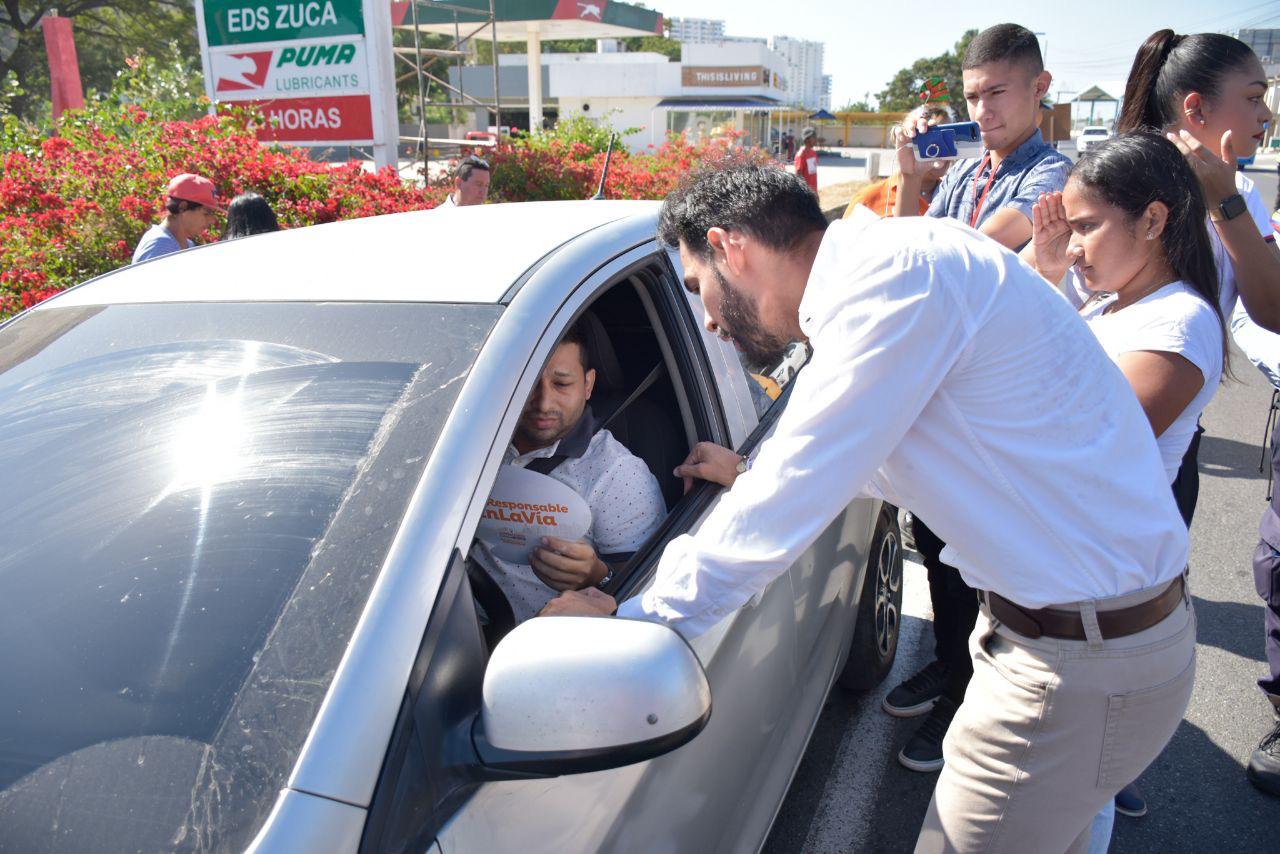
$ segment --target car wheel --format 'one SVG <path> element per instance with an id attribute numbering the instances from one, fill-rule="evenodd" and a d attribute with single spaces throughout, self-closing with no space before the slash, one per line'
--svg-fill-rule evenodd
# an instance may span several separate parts
<path id="1" fill-rule="evenodd" d="M 881 508 L 872 540 L 849 655 L 838 680 L 841 687 L 850 690 L 867 690 L 879 684 L 889 672 L 895 659 L 899 634 L 903 587 L 903 557 L 896 508 L 885 503 Z"/>

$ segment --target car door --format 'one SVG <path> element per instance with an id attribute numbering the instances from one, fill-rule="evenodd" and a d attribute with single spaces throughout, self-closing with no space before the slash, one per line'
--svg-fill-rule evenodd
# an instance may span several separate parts
<path id="1" fill-rule="evenodd" d="M 484 783 L 444 824 L 436 838 L 442 852 L 501 851 L 672 851 L 705 852 L 756 847 L 764 832 L 757 814 L 762 802 L 759 793 L 772 790 L 763 824 L 765 828 L 782 794 L 771 780 L 777 762 L 791 763 L 791 756 L 782 754 L 789 728 L 795 686 L 795 599 L 790 577 L 782 576 L 759 597 L 692 643 L 711 683 L 713 710 L 708 726 L 690 744 L 657 759 L 622 768 L 547 780 L 524 780 Z M 545 333 L 542 343 L 529 359 L 508 420 L 512 423 L 543 360 L 570 322 L 594 296 L 625 278 L 638 282 L 652 320 L 661 330 L 669 375 L 681 386 L 677 393 L 700 411 L 708 433 L 697 437 L 730 444 L 747 428 L 736 414 L 722 412 L 717 371 L 707 358 L 699 332 L 664 253 L 651 242 L 605 266 L 575 289 Z M 696 528 L 716 500 L 710 489 L 684 497 L 649 544 L 647 562 L 651 567 L 667 541 Z"/>
<path id="2" fill-rule="evenodd" d="M 846 507 L 791 567 L 788 574 L 791 584 L 796 632 L 795 680 L 798 692 L 790 699 L 789 725 L 768 785 L 761 790 L 758 814 L 766 814 L 772 821 L 772 807 L 765 802 L 776 793 L 779 799 L 785 792 L 834 678 L 841 655 L 851 639 L 856 606 L 854 592 L 860 590 L 878 503 L 860 498 Z M 701 342 L 712 362 L 718 364 L 717 379 L 725 410 L 737 409 L 754 425 L 750 434 L 733 446 L 748 457 L 773 431 L 787 401 L 786 386 L 792 377 L 781 371 L 776 378 L 785 385 L 777 401 L 765 402 L 750 386 L 758 381 L 744 368 L 733 345 L 720 339 L 703 328 Z M 699 296 L 683 291 L 690 312 L 702 327 L 703 309 Z M 669 253 L 678 282 L 680 278 L 678 254 Z"/>

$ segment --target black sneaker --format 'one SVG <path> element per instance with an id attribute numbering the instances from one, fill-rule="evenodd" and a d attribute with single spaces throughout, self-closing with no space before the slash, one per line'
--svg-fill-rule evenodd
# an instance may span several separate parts
<path id="1" fill-rule="evenodd" d="M 1258 747 L 1251 756 L 1247 769 L 1247 777 L 1255 787 L 1271 795 L 1280 796 L 1280 721 L 1277 722 L 1273 730 L 1263 738 Z"/>
<path id="2" fill-rule="evenodd" d="M 914 717 L 928 713 L 947 686 L 949 675 L 949 667 L 941 661 L 934 660 L 920 671 L 897 686 L 882 700 L 882 707 L 887 713 L 896 717 Z"/>
<path id="3" fill-rule="evenodd" d="M 1135 818 L 1144 816 L 1148 813 L 1147 802 L 1135 783 L 1131 783 L 1118 792 L 1114 799 L 1115 811 L 1122 815 Z"/>
<path id="4" fill-rule="evenodd" d="M 921 724 L 915 733 L 898 755 L 898 761 L 908 769 L 920 772 L 931 772 L 940 770 L 943 766 L 942 742 L 958 707 L 949 697 L 939 697 L 929 715 Z"/>

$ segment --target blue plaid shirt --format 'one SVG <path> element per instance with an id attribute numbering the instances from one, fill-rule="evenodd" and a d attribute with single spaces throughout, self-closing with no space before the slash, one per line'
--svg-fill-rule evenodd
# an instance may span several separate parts
<path id="1" fill-rule="evenodd" d="M 932 200 L 927 215 L 935 217 L 950 217 L 977 228 L 997 210 L 1010 208 L 1020 211 L 1030 220 L 1032 206 L 1041 193 L 1062 191 L 1073 163 L 1070 159 L 1047 144 L 1038 128 L 1030 137 L 1001 162 L 990 185 L 976 223 L 970 221 L 990 177 L 990 164 L 987 158 L 959 160 L 946 172 Z"/>

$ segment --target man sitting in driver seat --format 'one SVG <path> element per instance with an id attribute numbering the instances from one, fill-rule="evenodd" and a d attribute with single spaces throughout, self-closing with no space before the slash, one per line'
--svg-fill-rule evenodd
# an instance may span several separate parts
<path id="1" fill-rule="evenodd" d="M 511 563 L 496 556 L 483 542 L 477 541 L 472 554 L 506 594 L 518 623 L 533 616 L 562 591 L 581 589 L 602 583 L 610 574 L 609 560 L 620 561 L 640 546 L 658 527 L 667 513 L 659 485 L 643 460 L 633 454 L 606 430 L 596 430 L 594 418 L 588 405 L 597 374 L 591 369 L 584 330 L 577 322 L 564 336 L 548 360 L 522 412 L 511 444 L 504 455 L 504 464 L 525 467 L 537 459 L 562 456 L 561 462 L 545 474 L 569 487 L 587 502 L 593 517 L 585 540 L 574 541 L 548 537 L 532 554 L 529 565 Z"/>

